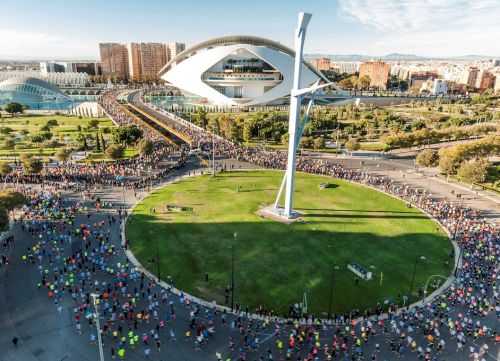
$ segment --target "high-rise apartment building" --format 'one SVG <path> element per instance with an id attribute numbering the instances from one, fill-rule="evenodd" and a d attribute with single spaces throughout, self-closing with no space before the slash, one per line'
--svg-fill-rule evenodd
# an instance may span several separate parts
<path id="1" fill-rule="evenodd" d="M 127 45 L 129 66 L 129 78 L 136 81 L 153 81 L 158 79 L 158 74 L 161 69 L 167 62 L 167 58 L 166 45 L 161 43 L 129 43 Z"/>
<path id="2" fill-rule="evenodd" d="M 375 87 L 381 89 L 386 89 L 389 79 L 390 69 L 390 65 L 384 62 L 380 61 L 369 61 L 361 64 L 359 70 L 359 77 L 368 76 L 370 79 L 370 87 Z"/>
<path id="3" fill-rule="evenodd" d="M 100 54 L 102 66 L 102 72 L 104 76 L 109 77 L 115 77 L 119 79 L 127 79 L 129 71 L 128 70 L 129 61 L 128 60 L 128 53 L 127 48 L 125 45 L 117 43 L 100 43 L 99 46 L 100 50 Z"/>
<path id="4" fill-rule="evenodd" d="M 184 43 L 172 42 L 166 44 L 166 48 L 167 62 L 170 61 L 177 56 L 180 52 L 184 51 L 186 47 Z"/>
<path id="5" fill-rule="evenodd" d="M 476 67 L 471 67 L 469 68 L 464 70 L 461 79 L 461 83 L 466 85 L 471 88 L 475 88 L 479 74 L 479 69 Z"/>
<path id="6" fill-rule="evenodd" d="M 167 62 L 185 49 L 185 43 L 172 42 L 167 44 L 163 43 L 130 43 L 126 44 L 112 43 L 99 43 L 102 67 L 102 74 L 107 77 L 115 77 L 119 79 L 128 79 L 136 81 L 153 81 L 158 80 L 158 73 Z"/>
<path id="7" fill-rule="evenodd" d="M 127 43 L 128 61 L 128 71 L 129 79 L 136 81 L 141 80 L 141 71 L 142 67 L 141 62 L 141 57 L 140 44 L 136 43 Z"/>
<path id="8" fill-rule="evenodd" d="M 331 69 L 331 61 L 329 58 L 323 57 L 321 58 L 319 58 L 311 60 L 311 63 L 316 70 L 319 71 L 326 71 Z"/>
<path id="9" fill-rule="evenodd" d="M 494 74 L 490 72 L 485 70 L 486 71 L 483 71 L 480 78 L 479 79 L 479 88 L 482 92 L 483 91 L 487 89 L 493 89 L 495 85 L 495 82 L 496 78 Z"/>

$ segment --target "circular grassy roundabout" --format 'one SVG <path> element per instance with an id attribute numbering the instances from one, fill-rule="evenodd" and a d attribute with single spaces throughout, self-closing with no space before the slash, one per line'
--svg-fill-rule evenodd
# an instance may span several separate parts
<path id="1" fill-rule="evenodd" d="M 297 174 L 295 208 L 303 213 L 304 222 L 287 225 L 259 217 L 256 213 L 258 209 L 273 202 L 282 177 L 282 172 L 270 171 L 241 171 L 220 174 L 215 177 L 208 175 L 188 178 L 168 185 L 152 193 L 136 206 L 127 223 L 126 234 L 132 251 L 140 262 L 154 274 L 160 270 L 161 278 L 165 280 L 170 276 L 176 287 L 208 301 L 216 300 L 220 305 L 225 303 L 225 290 L 231 281 L 231 255 L 234 244 L 235 303 L 249 306 L 251 311 L 260 305 L 285 315 L 290 304 L 301 302 L 306 291 L 310 311 L 320 316 L 327 313 L 332 299 L 332 312 L 347 312 L 352 309 L 366 309 L 388 300 L 396 302 L 409 293 L 415 268 L 414 292 L 409 302 L 417 298 L 417 292 L 431 275 L 449 275 L 452 268 L 452 245 L 441 228 L 418 209 L 408 207 L 404 202 L 364 186 L 333 178 L 301 173 Z M 346 266 L 353 261 L 374 274 L 371 281 L 360 280 Z M 159 254 L 160 268 L 154 262 Z M 329 184 L 324 190 L 319 184 Z"/>

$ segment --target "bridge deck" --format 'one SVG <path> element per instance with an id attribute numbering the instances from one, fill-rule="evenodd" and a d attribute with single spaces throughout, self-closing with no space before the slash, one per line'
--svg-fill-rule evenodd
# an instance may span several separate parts
<path id="1" fill-rule="evenodd" d="M 127 106 L 129 111 L 135 116 L 140 118 L 144 122 L 151 128 L 159 132 L 170 142 L 177 145 L 187 144 L 191 144 L 191 140 L 185 135 L 170 127 L 164 122 L 158 119 L 154 116 L 150 112 L 140 108 L 135 104 L 128 103 Z"/>
<path id="2" fill-rule="evenodd" d="M 174 121 L 159 113 L 151 109 L 143 107 L 136 103 L 129 102 L 128 105 L 129 107 L 136 115 L 141 116 L 144 121 L 151 121 L 157 126 L 168 132 L 170 137 L 173 139 L 176 144 L 186 143 L 190 145 L 192 143 L 192 139 L 188 136 L 176 130 L 173 126 L 169 126 L 168 122 L 174 122 Z"/>

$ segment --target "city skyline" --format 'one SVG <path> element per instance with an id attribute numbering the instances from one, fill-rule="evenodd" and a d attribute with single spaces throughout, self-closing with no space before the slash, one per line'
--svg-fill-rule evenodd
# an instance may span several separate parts
<path id="1" fill-rule="evenodd" d="M 361 54 L 375 57 L 391 53 L 413 54 L 426 57 L 452 57 L 472 54 L 496 57 L 500 55 L 500 43 L 489 40 L 496 34 L 500 34 L 500 25 L 497 20 L 500 16 L 500 4 L 492 0 L 471 1 L 461 0 L 448 0 L 437 2 L 382 0 L 357 0 L 317 1 L 312 4 L 302 0 L 290 0 L 286 7 L 277 2 L 271 3 L 260 1 L 235 5 L 226 1 L 207 2 L 195 1 L 171 4 L 165 4 L 156 0 L 149 1 L 145 4 L 134 0 L 100 2 L 93 0 L 82 3 L 67 4 L 60 0 L 55 0 L 40 4 L 32 0 L 16 1 L 6 0 L 0 15 L 0 59 L 99 59 L 98 42 L 184 42 L 189 46 L 212 37 L 239 34 L 262 36 L 291 46 L 293 29 L 297 13 L 302 10 L 312 12 L 315 20 L 311 25 L 309 41 L 305 53 L 340 54 Z"/>

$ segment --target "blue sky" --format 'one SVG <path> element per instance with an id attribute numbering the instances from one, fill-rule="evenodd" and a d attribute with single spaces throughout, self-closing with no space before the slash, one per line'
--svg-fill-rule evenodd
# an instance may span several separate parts
<path id="1" fill-rule="evenodd" d="M 475 54 L 500 55 L 500 0 L 253 0 L 249 1 L 155 0 L 2 0 L 0 11 L 0 58 L 16 57 L 71 58 L 98 58 L 97 43 L 103 41 L 182 41 L 189 45 L 216 36 L 232 34 L 247 34 L 267 37 L 290 46 L 298 11 L 312 12 L 313 16 L 308 32 L 305 51 L 341 54 L 361 53 L 371 55 L 381 55 L 394 52 L 436 56 Z"/>

